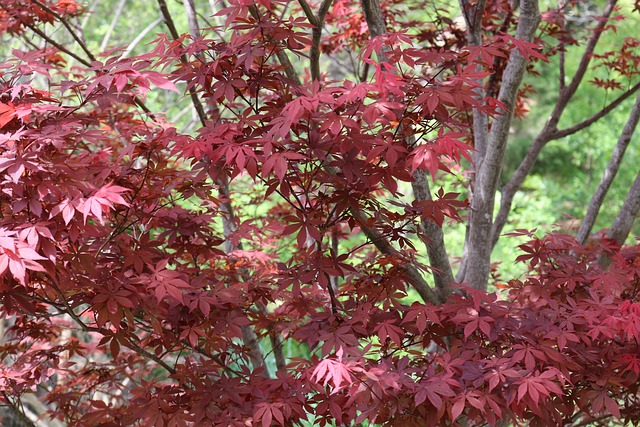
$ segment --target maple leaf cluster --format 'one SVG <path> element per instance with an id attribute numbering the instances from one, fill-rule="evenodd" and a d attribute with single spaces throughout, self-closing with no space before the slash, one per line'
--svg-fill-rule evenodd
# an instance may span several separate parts
<path id="1" fill-rule="evenodd" d="M 488 35 L 482 46 L 465 46 L 461 29 L 451 19 L 441 18 L 414 38 L 401 30 L 368 40 L 363 16 L 344 13 L 358 4 L 338 0 L 327 21 L 348 32 L 326 35 L 321 48 L 336 53 L 347 47 L 361 49 L 360 61 L 372 74 L 360 80 L 298 81 L 275 58 L 281 51 L 304 59 L 312 42 L 307 36 L 312 25 L 279 13 L 287 2 L 241 0 L 220 11 L 227 24 L 226 38 L 214 38 L 216 28 L 199 37 L 159 35 L 148 54 L 88 61 L 81 71 L 66 68 L 60 47 L 16 52 L 0 69 L 0 314 L 8 327 L 0 344 L 0 404 L 13 405 L 29 393 L 48 405 L 48 416 L 76 426 L 292 425 L 305 421 L 319 425 L 369 422 L 393 425 L 496 425 L 504 420 L 542 426 L 567 424 L 588 417 L 609 416 L 638 423 L 640 246 L 619 247 L 604 238 L 580 246 L 572 237 L 554 233 L 522 245 L 519 259 L 530 267 L 528 276 L 499 285 L 504 297 L 463 287 L 438 304 L 414 301 L 407 264 L 423 266 L 415 241 L 428 240 L 422 224 L 462 221 L 468 204 L 458 193 L 437 189 L 432 199 L 408 202 L 400 196 L 417 172 L 436 178 L 473 159 L 470 113 L 475 107 L 492 118 L 503 113 L 501 102 L 476 99 L 477 79 L 502 71 L 498 64 L 516 50 L 529 61 L 547 60 L 536 45 L 507 35 L 498 21 L 487 18 Z M 74 1 L 22 3 L 0 0 L 0 31 L 15 34 L 83 12 Z M 183 92 L 205 101 L 200 125 L 194 132 L 182 131 L 146 106 L 150 91 Z M 507 13 L 506 26 L 513 18 L 506 2 L 491 2 L 489 17 Z M 34 77 L 48 81 L 46 91 Z"/>

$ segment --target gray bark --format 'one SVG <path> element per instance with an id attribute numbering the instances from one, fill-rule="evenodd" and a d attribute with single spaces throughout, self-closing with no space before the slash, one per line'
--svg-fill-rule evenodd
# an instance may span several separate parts
<path id="1" fill-rule="evenodd" d="M 544 146 L 550 141 L 561 137 L 561 133 L 556 129 L 561 116 L 572 99 L 583 79 L 600 36 L 618 0 L 609 0 L 601 20 L 597 24 L 587 44 L 577 69 L 569 85 L 562 87 L 556 104 L 547 122 L 542 130 L 534 140 L 524 158 L 506 185 L 502 189 L 500 207 L 492 227 L 491 238 L 492 246 L 495 246 L 509 215 L 515 194 L 521 187 L 526 177 L 530 172 Z M 582 123 L 585 128 L 593 122 Z M 600 115 L 596 120 L 605 115 L 598 113 L 594 117 Z"/>
<path id="2" fill-rule="evenodd" d="M 187 19 L 190 35 L 195 38 L 200 36 L 200 31 L 195 8 L 194 0 L 183 0 L 183 2 Z"/>
<path id="3" fill-rule="evenodd" d="M 107 46 L 113 31 L 125 6 L 126 0 L 121 0 L 117 6 L 114 13 L 110 26 L 109 26 L 105 35 L 99 48 L 101 52 L 105 50 Z"/>
<path id="4" fill-rule="evenodd" d="M 587 212 L 582 222 L 577 235 L 577 239 L 581 244 L 585 243 L 593 227 L 605 197 L 618 171 L 626 150 L 640 118 L 640 92 L 633 107 L 633 108 L 614 149 L 609 163 L 604 172 L 601 180 L 589 204 Z"/>
<path id="5" fill-rule="evenodd" d="M 362 0 L 362 5 L 363 11 L 371 37 L 372 38 L 382 35 L 386 33 L 386 24 L 383 17 L 379 2 L 378 0 Z"/>
<path id="6" fill-rule="evenodd" d="M 476 176 L 470 214 L 469 231 L 467 243 L 467 257 L 463 281 L 470 286 L 477 289 L 486 289 L 490 270 L 491 238 L 493 211 L 496 192 L 505 151 L 516 98 L 526 67 L 526 60 L 517 50 L 513 50 L 503 75 L 503 79 L 498 98 L 506 107 L 506 111 L 495 119 L 492 125 L 484 158 L 476 166 Z M 537 0 L 522 0 L 520 4 L 520 13 L 516 33 L 516 37 L 527 41 L 531 40 L 540 20 L 540 14 Z"/>
<path id="7" fill-rule="evenodd" d="M 460 0 L 459 5 L 466 24 L 468 43 L 473 46 L 480 46 L 482 43 L 482 28 L 481 26 L 485 0 L 481 0 L 472 5 L 469 0 Z M 480 109 L 474 108 L 472 112 L 473 122 L 473 140 L 474 150 L 473 159 L 476 167 L 480 164 L 486 153 L 487 140 L 488 134 L 488 118 Z M 466 265 L 468 258 L 468 250 L 469 226 L 468 223 L 465 232 L 465 239 L 463 253 L 460 267 L 458 271 L 457 281 L 462 281 L 466 271 Z M 475 81 L 479 86 L 475 90 L 477 99 L 482 103 L 486 94 L 482 78 Z M 469 200 L 473 200 L 473 195 L 475 176 L 472 176 L 469 188 Z M 477 71 L 482 67 L 477 66 Z"/>
<path id="8" fill-rule="evenodd" d="M 608 232 L 607 237 L 616 241 L 620 245 L 622 245 L 628 236 L 632 227 L 634 220 L 638 213 L 640 206 L 640 171 L 634 181 L 622 207 L 619 213 Z"/>
<path id="9" fill-rule="evenodd" d="M 452 286 L 455 282 L 447 252 L 442 229 L 438 224 L 431 220 L 427 219 L 421 222 L 421 227 L 428 239 L 426 245 L 435 285 L 440 299 L 444 300 L 451 291 Z M 413 174 L 412 187 L 415 199 L 419 201 L 432 200 L 429 185 L 428 177 L 426 171 L 418 170 Z"/>
<path id="10" fill-rule="evenodd" d="M 437 302 L 444 301 L 452 286 L 455 282 L 445 245 L 442 229 L 439 225 L 428 219 L 422 221 L 420 225 L 428 240 L 426 246 L 433 277 L 437 292 L 436 296 L 426 283 L 417 269 L 413 267 L 407 271 L 412 283 L 420 293 L 423 298 L 435 299 Z M 362 3 L 364 15 L 372 38 L 382 35 L 386 32 L 386 25 L 384 21 L 378 0 L 363 0 Z M 427 172 L 418 170 L 413 175 L 412 187 L 415 199 L 419 201 L 432 200 Z M 379 60 L 385 61 L 384 53 L 380 53 Z"/>
<path id="11" fill-rule="evenodd" d="M 485 0 L 479 0 L 474 4 L 470 4 L 469 0 L 460 0 L 459 3 L 466 24 L 468 41 L 471 46 L 482 46 L 482 28 L 481 28 L 483 12 L 485 5 Z M 476 165 L 484 158 L 487 144 L 488 128 L 488 120 L 486 115 L 480 110 L 474 107 L 473 112 L 473 125 L 474 147 L 475 151 L 474 158 Z M 481 85 L 475 89 L 478 100 L 482 103 L 485 96 L 485 92 L 481 78 L 475 81 Z M 476 70 L 480 70 L 480 65 Z"/>

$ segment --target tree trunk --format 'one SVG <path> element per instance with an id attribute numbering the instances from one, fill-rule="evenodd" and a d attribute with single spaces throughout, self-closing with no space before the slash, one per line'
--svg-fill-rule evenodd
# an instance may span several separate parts
<path id="1" fill-rule="evenodd" d="M 512 119 L 517 93 L 523 78 L 527 62 L 518 50 L 512 50 L 504 75 L 498 98 L 504 105 L 506 110 L 494 120 L 489 135 L 485 155 L 476 166 L 476 174 L 470 212 L 468 239 L 465 246 L 466 258 L 463 282 L 476 289 L 486 289 L 490 270 L 490 258 L 492 249 L 491 238 L 495 197 Z M 515 38 L 530 41 L 540 21 L 540 14 L 537 0 L 522 0 L 520 6 L 520 14 Z"/>

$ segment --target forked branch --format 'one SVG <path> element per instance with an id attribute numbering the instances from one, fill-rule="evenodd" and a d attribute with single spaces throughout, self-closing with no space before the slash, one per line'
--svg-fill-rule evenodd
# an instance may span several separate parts
<path id="1" fill-rule="evenodd" d="M 594 51 L 607 24 L 609 18 L 615 7 L 617 0 L 609 0 L 602 15 L 594 29 L 588 41 L 576 71 L 569 85 L 561 87 L 558 99 L 551 114 L 544 127 L 533 141 L 525 156 L 514 173 L 501 191 L 501 199 L 499 211 L 493 224 L 491 234 L 491 244 L 493 248 L 498 240 L 509 215 L 515 194 L 521 187 L 531 170 L 544 146 L 550 141 L 570 134 L 567 130 L 559 132 L 557 126 L 561 116 L 572 99 L 583 80 Z M 606 108 L 592 117 L 571 128 L 571 134 L 589 125 L 604 116 L 623 100 L 618 99 L 611 104 L 611 108 Z"/>

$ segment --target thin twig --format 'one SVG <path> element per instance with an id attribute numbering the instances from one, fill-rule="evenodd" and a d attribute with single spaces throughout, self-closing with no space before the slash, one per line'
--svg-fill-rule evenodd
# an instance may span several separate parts
<path id="1" fill-rule="evenodd" d="M 157 0 L 159 6 L 166 25 L 169 29 L 171 35 L 174 40 L 178 40 L 180 37 L 172 17 L 169 11 L 165 0 Z M 197 113 L 199 119 L 202 125 L 206 126 L 206 114 L 202 104 L 194 87 L 190 87 L 189 90 L 190 97 Z M 183 65 L 188 66 L 189 62 L 187 55 L 183 53 L 180 58 Z"/>
<path id="2" fill-rule="evenodd" d="M 112 21 L 101 43 L 100 47 L 100 51 L 104 51 L 108 44 L 111 35 L 118 21 L 124 7 L 126 0 L 120 0 L 120 1 L 114 12 Z"/>
<path id="3" fill-rule="evenodd" d="M 81 38 L 77 34 L 65 18 L 38 0 L 30 0 L 36 4 L 48 13 L 49 13 L 62 23 L 63 25 L 74 39 L 80 46 L 85 53 L 91 60 L 91 61 L 95 61 L 97 59 L 95 57 Z"/>
<path id="4" fill-rule="evenodd" d="M 552 140 L 559 139 L 573 134 L 589 126 L 605 116 L 612 111 L 633 94 L 640 89 L 640 81 L 601 110 L 590 117 L 568 128 L 554 131 L 549 137 Z"/>
<path id="5" fill-rule="evenodd" d="M 16 415 L 20 420 L 21 422 L 30 427 L 37 427 L 35 423 L 29 419 L 26 415 L 18 406 L 18 405 L 14 403 L 6 392 L 2 390 L 2 394 L 9 407 Z"/>

